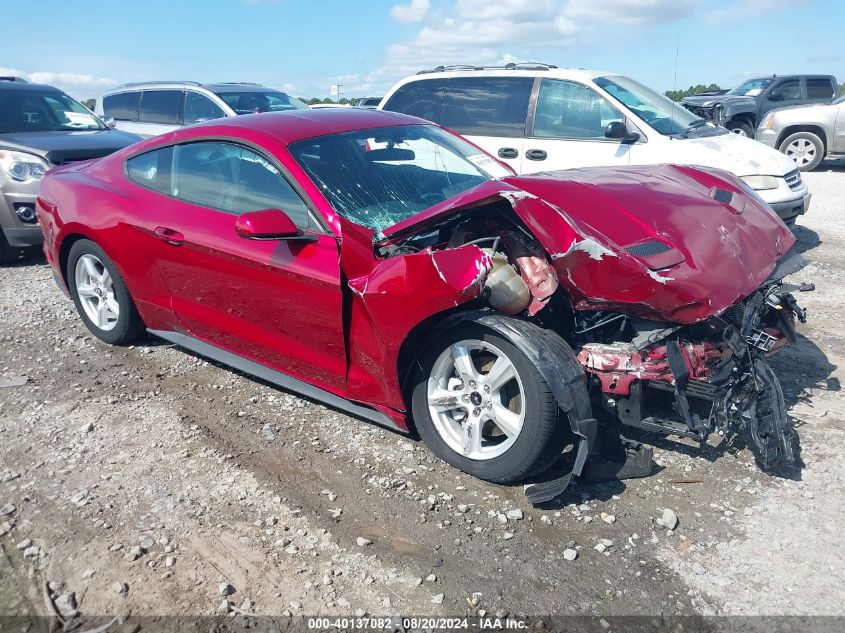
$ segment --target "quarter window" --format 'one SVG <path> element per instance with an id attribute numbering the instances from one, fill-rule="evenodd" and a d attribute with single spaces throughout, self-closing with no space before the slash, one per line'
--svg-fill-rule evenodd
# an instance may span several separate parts
<path id="1" fill-rule="evenodd" d="M 431 79 L 410 82 L 398 88 L 386 103 L 383 109 L 419 117 L 435 123 L 440 123 L 440 117 L 441 107 L 446 86 L 446 81 L 442 79 Z"/>
<path id="2" fill-rule="evenodd" d="M 173 146 L 147 152 L 131 158 L 127 162 L 127 170 L 130 179 L 141 185 L 166 194 L 170 194 L 172 155 L 173 157 Z"/>
<path id="3" fill-rule="evenodd" d="M 175 125 L 179 125 L 183 93 L 175 90 L 152 90 L 150 91 L 143 91 L 141 99 L 139 120 L 143 122 Z"/>
<path id="4" fill-rule="evenodd" d="M 440 123 L 460 133 L 512 137 L 520 137 L 524 135 L 529 102 L 534 79 L 530 77 L 464 77 L 449 80 L 441 111 Z"/>
<path id="5" fill-rule="evenodd" d="M 226 116 L 223 110 L 217 105 L 205 96 L 194 92 L 188 91 L 185 96 L 184 111 L 183 121 L 186 126 L 197 122 L 219 118 Z"/>
<path id="6" fill-rule="evenodd" d="M 624 121 L 625 117 L 604 98 L 588 87 L 571 81 L 544 79 L 541 83 L 537 101 L 534 125 L 534 137 L 541 137 L 583 139 L 603 139 L 605 128 L 611 121 Z"/>
<path id="7" fill-rule="evenodd" d="M 308 228 L 312 226 L 307 206 L 275 166 L 260 155 L 244 147 L 235 144 L 209 141 L 192 143 L 175 146 L 171 195 L 191 203 L 237 215 L 247 212 L 271 208 L 283 210 L 300 228 Z"/>
<path id="8" fill-rule="evenodd" d="M 112 117 L 116 120 L 129 121 L 138 121 L 138 115 L 140 96 L 140 92 L 130 92 L 118 93 L 104 97 L 103 102 L 103 108 L 104 114 Z"/>
<path id="9" fill-rule="evenodd" d="M 808 99 L 830 99 L 834 97 L 834 89 L 831 81 L 827 79 L 806 79 L 807 95 Z"/>

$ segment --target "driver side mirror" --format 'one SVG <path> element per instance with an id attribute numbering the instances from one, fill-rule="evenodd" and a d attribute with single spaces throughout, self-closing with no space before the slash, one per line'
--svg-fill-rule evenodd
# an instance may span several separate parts
<path id="1" fill-rule="evenodd" d="M 115 129 L 116 125 L 116 122 L 114 118 L 110 116 L 103 116 L 102 119 L 106 126 L 110 129 Z"/>
<path id="2" fill-rule="evenodd" d="M 634 132 L 628 129 L 627 125 L 622 121 L 612 121 L 605 127 L 605 138 L 620 140 L 627 143 L 632 143 L 640 139 L 640 135 L 638 132 Z"/>
<path id="3" fill-rule="evenodd" d="M 293 240 L 316 241 L 316 235 L 306 234 L 297 227 L 287 214 L 283 211 L 278 209 L 265 209 L 242 214 L 236 219 L 235 230 L 239 236 L 246 239 L 261 240 Z"/>

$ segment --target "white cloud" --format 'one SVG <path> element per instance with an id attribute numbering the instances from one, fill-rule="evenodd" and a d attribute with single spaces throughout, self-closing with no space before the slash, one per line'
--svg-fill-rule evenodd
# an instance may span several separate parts
<path id="1" fill-rule="evenodd" d="M 704 16 L 709 25 L 717 25 L 742 19 L 743 20 L 774 11 L 781 11 L 787 8 L 791 9 L 806 3 L 810 0 L 793 0 L 788 4 L 780 0 L 736 0 L 730 4 L 722 8 L 707 12 Z"/>
<path id="2" fill-rule="evenodd" d="M 402 23 L 412 23 L 421 21 L 426 15 L 430 8 L 430 0 L 411 0 L 410 4 L 404 5 L 401 4 L 393 6 L 390 11 L 390 15 L 396 20 Z"/>
<path id="3" fill-rule="evenodd" d="M 10 68 L 0 67 L 0 76 L 17 76 L 34 83 L 48 84 L 73 95 L 79 95 L 90 96 L 97 94 L 118 83 L 112 79 L 88 74 L 42 71 L 26 72 Z"/>
<path id="4" fill-rule="evenodd" d="M 569 0 L 563 9 L 561 14 L 571 20 L 594 20 L 626 25 L 641 25 L 668 22 L 687 17 L 696 11 L 699 0 L 605 0 L 599 3 L 594 0 Z"/>

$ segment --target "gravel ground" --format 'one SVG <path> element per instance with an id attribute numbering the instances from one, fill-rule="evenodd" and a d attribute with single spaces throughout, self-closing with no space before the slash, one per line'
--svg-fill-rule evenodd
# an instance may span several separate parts
<path id="1" fill-rule="evenodd" d="M 774 360 L 800 441 L 804 467 L 774 477 L 761 473 L 744 447 L 713 444 L 704 449 L 673 439 L 654 439 L 660 472 L 649 478 L 609 484 L 574 486 L 556 507 L 531 509 L 519 487 L 501 487 L 470 478 L 436 460 L 423 445 L 215 365 L 151 338 L 129 348 L 111 348 L 92 338 L 56 286 L 43 260 L 23 261 L 0 272 L 0 615 L 64 613 L 153 615 L 272 614 L 433 614 L 540 616 L 553 614 L 670 616 L 688 614 L 844 614 L 845 568 L 838 531 L 845 522 L 845 406 L 840 395 L 845 267 L 845 226 L 839 197 L 845 188 L 845 165 L 830 163 L 805 176 L 814 195 L 811 211 L 795 231 L 811 265 L 795 277 L 816 283 L 817 291 L 798 297 L 811 315 L 798 344 Z M 680 520 L 674 531 L 655 523 L 667 508 Z"/>

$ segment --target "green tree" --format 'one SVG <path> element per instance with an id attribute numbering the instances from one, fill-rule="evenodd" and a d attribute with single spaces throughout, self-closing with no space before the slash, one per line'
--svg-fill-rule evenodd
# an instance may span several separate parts
<path id="1" fill-rule="evenodd" d="M 845 95 L 845 83 L 839 85 L 839 94 L 841 95 Z"/>
<path id="2" fill-rule="evenodd" d="M 707 85 L 700 84 L 692 86 L 685 90 L 671 90 L 664 93 L 666 96 L 674 101 L 679 101 L 685 97 L 710 92 L 717 92 L 722 90 L 717 84 L 713 83 Z"/>
<path id="3" fill-rule="evenodd" d="M 83 105 L 91 110 L 93 110 L 95 106 L 96 102 L 96 100 L 92 98 L 91 99 L 87 99 L 82 102 Z"/>

